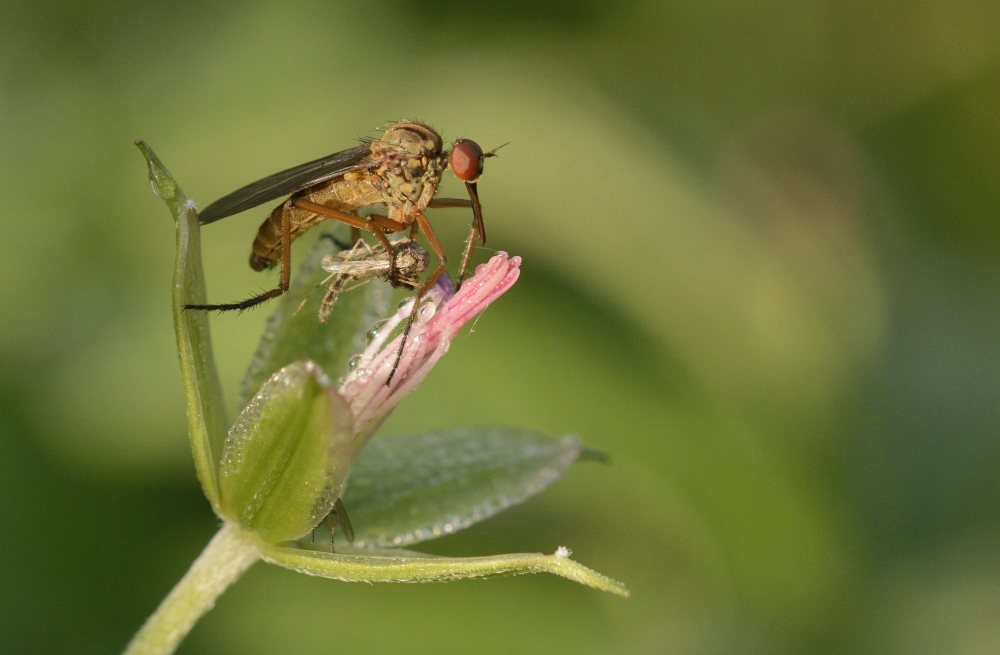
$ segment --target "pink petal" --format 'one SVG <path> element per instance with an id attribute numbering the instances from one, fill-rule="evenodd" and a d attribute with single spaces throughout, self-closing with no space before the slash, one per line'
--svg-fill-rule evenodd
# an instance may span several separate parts
<path id="1" fill-rule="evenodd" d="M 385 384 L 396 360 L 401 334 L 385 345 L 382 340 L 373 341 L 362 355 L 362 364 L 347 377 L 338 392 L 350 406 L 355 417 L 355 450 L 359 449 L 400 401 L 414 390 L 448 349 L 450 342 L 465 324 L 511 287 L 519 275 L 520 257 L 509 258 L 506 252 L 500 252 L 485 263 L 478 266 L 474 276 L 465 281 L 459 290 L 438 307 L 445 294 L 438 292 L 428 294 L 428 301 L 420 308 L 398 366 L 390 384 Z M 408 316 L 409 307 L 403 307 L 388 321 L 383 329 L 390 332 Z"/>

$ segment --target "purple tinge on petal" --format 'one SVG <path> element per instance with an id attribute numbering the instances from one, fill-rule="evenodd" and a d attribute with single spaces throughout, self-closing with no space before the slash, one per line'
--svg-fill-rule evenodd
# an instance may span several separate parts
<path id="1" fill-rule="evenodd" d="M 377 353 L 366 351 L 363 356 L 366 365 L 357 367 L 345 380 L 338 392 L 350 406 L 355 417 L 355 449 L 362 446 L 401 399 L 414 390 L 449 347 L 450 342 L 464 325 L 512 286 L 519 276 L 520 257 L 509 258 L 506 252 L 500 252 L 487 262 L 478 266 L 474 276 L 466 280 L 456 293 L 450 280 L 442 276 L 428 293 L 428 301 L 421 308 L 411 330 L 401 359 L 390 384 L 385 384 L 396 360 L 401 335 L 381 347 Z M 389 320 L 396 326 L 408 315 L 409 309 L 403 307 Z"/>
<path id="2" fill-rule="evenodd" d="M 436 305 L 440 305 L 448 301 L 454 296 L 456 292 L 454 284 L 448 273 L 444 272 L 438 279 L 428 292 L 428 297 L 434 300 Z"/>

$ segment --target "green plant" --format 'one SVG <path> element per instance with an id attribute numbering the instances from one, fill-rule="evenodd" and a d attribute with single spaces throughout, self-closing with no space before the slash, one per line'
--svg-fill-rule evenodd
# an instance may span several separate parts
<path id="1" fill-rule="evenodd" d="M 185 304 L 204 304 L 206 296 L 200 254 L 199 222 L 195 209 L 146 143 L 137 142 L 147 161 L 153 191 L 166 202 L 176 221 L 177 247 L 173 295 L 173 316 L 184 382 L 192 447 L 199 480 L 223 527 L 129 644 L 126 654 L 172 653 L 197 620 L 212 607 L 217 597 L 258 559 L 313 575 L 348 581 L 424 582 L 546 571 L 626 597 L 626 587 L 571 560 L 569 549 L 561 548 L 554 554 L 513 554 L 468 558 L 438 557 L 400 548 L 459 530 L 540 492 L 586 452 L 575 437 L 557 439 L 526 430 L 502 428 L 461 429 L 443 433 L 368 441 L 401 399 L 414 390 L 444 353 L 461 327 L 517 281 L 520 259 L 501 253 L 477 269 L 457 293 L 445 282 L 434 286 L 420 310 L 392 383 L 386 384 L 395 359 L 399 337 L 386 343 L 411 307 L 404 304 L 385 321 L 370 327 L 385 312 L 389 298 L 384 287 L 374 283 L 342 300 L 330 322 L 321 324 L 314 315 L 321 294 L 310 295 L 324 274 L 318 262 L 335 247 L 331 240 L 321 239 L 271 319 L 242 386 L 239 416 L 228 430 L 205 312 L 184 311 Z M 358 527 L 353 545 L 333 547 L 336 522 L 330 531 L 329 550 L 320 550 L 307 539 L 330 516 L 342 516 L 343 505 L 350 507 Z M 324 372 L 347 369 L 348 375 L 334 383 Z"/>

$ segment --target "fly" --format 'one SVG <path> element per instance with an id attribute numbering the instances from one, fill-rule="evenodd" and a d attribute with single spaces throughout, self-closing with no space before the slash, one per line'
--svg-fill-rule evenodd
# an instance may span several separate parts
<path id="1" fill-rule="evenodd" d="M 388 128 L 380 138 L 270 176 L 248 185 L 210 204 L 200 215 L 200 223 L 204 225 L 290 194 L 288 199 L 276 207 L 259 228 L 250 257 L 250 267 L 258 271 L 273 267 L 281 261 L 279 287 L 242 301 L 222 304 L 186 305 L 186 309 L 244 310 L 284 294 L 288 290 L 291 276 L 290 253 L 291 242 L 313 226 L 325 220 L 337 220 L 354 228 L 372 233 L 390 256 L 390 279 L 396 274 L 396 250 L 385 235 L 409 229 L 411 241 L 421 232 L 440 263 L 418 290 L 417 303 L 443 272 L 447 259 L 429 222 L 423 213 L 427 207 L 464 207 L 473 209 L 473 218 L 459 273 L 459 285 L 467 273 L 475 240 L 485 243 L 485 230 L 477 187 L 485 158 L 495 156 L 496 150 L 486 153 L 473 141 L 460 138 L 449 151 L 444 149 L 442 139 L 432 127 L 413 121 L 401 121 Z M 434 198 L 442 175 L 448 167 L 466 186 L 470 199 Z M 351 211 L 375 204 L 384 204 L 386 215 L 358 216 Z"/>

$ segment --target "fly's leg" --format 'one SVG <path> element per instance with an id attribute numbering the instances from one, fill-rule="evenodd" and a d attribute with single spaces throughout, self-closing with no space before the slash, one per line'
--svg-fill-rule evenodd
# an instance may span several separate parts
<path id="1" fill-rule="evenodd" d="M 295 206 L 321 216 L 344 223 L 354 228 L 361 229 L 373 233 L 387 250 L 390 255 L 391 274 L 396 274 L 396 250 L 386 236 L 386 232 L 396 232 L 404 230 L 407 226 L 399 222 L 380 215 L 372 215 L 363 218 L 350 213 L 300 198 L 292 201 Z"/>
<path id="2" fill-rule="evenodd" d="M 433 285 L 444 271 L 447 263 L 447 258 L 433 230 L 425 216 L 419 213 L 416 218 L 417 223 L 421 231 L 439 260 L 439 265 L 427 279 L 418 292 L 418 295 L 421 299 Z"/>
<path id="3" fill-rule="evenodd" d="M 481 243 L 485 245 L 485 230 L 478 195 L 478 191 L 475 183 L 466 183 L 470 196 L 469 200 L 449 198 L 434 198 L 427 207 L 440 208 L 473 208 L 474 220 L 470 227 L 470 232 L 463 251 L 462 260 L 456 286 L 460 287 L 466 276 L 470 265 L 475 240 L 478 236 Z"/>
<path id="4" fill-rule="evenodd" d="M 471 200 L 451 198 L 434 198 L 426 205 L 430 208 L 472 208 L 473 204 Z"/>
<path id="5" fill-rule="evenodd" d="M 476 234 L 484 246 L 486 240 L 485 229 L 476 182 L 466 182 L 466 187 L 469 194 L 472 205 L 474 216 L 474 220 L 470 230 L 470 234 L 463 253 L 463 259 L 458 278 L 458 287 L 460 287 L 466 276 L 471 260 L 472 252 L 475 241 Z"/>
<path id="6" fill-rule="evenodd" d="M 469 234 L 465 244 L 462 256 L 462 260 L 457 282 L 456 288 L 460 288 L 467 274 L 471 261 L 475 240 L 478 234 L 477 225 L 475 221 L 471 225 Z"/>
<path id="7" fill-rule="evenodd" d="M 289 290 L 290 282 L 291 266 L 290 262 L 291 238 L 291 220 L 292 204 L 289 200 L 282 206 L 281 225 L 281 241 L 282 259 L 281 274 L 278 287 L 257 296 L 235 303 L 196 305 L 198 304 L 186 304 L 184 309 L 196 309 L 221 311 L 246 310 L 283 294 Z"/>
<path id="8" fill-rule="evenodd" d="M 439 260 L 439 264 L 419 289 L 414 300 L 414 304 L 404 329 L 401 341 L 393 367 L 386 381 L 386 387 L 390 384 L 401 360 L 408 336 L 416 317 L 422 299 L 444 271 L 447 261 L 445 254 L 434 232 L 426 218 L 423 214 L 417 214 L 416 223 Z"/>

